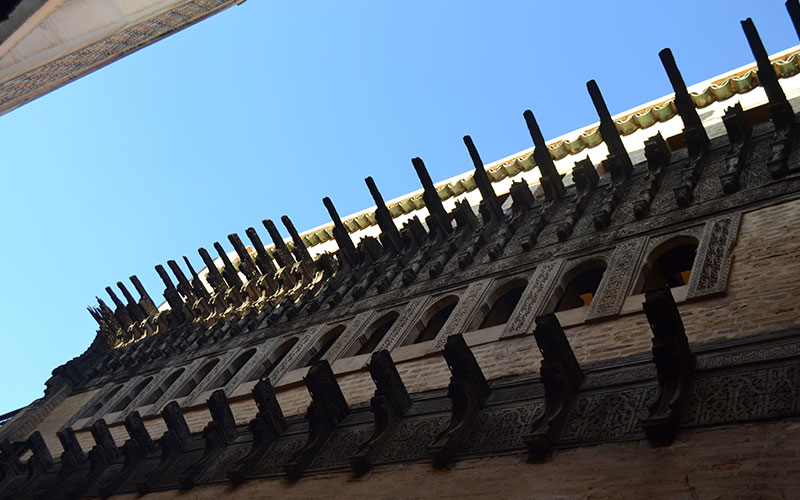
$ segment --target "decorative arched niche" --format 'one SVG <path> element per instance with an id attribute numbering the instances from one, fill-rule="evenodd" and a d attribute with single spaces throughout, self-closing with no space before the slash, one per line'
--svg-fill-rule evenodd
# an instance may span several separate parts
<path id="1" fill-rule="evenodd" d="M 458 295 L 449 295 L 438 300 L 431 306 L 427 310 L 411 330 L 404 340 L 403 345 L 415 344 L 434 340 L 439 332 L 446 323 L 458 303 L 459 299 Z"/>
<path id="2" fill-rule="evenodd" d="M 256 353 L 257 349 L 255 348 L 251 348 L 240 354 L 231 362 L 225 370 L 220 373 L 208 387 L 208 389 L 215 389 L 225 387 L 228 383 L 244 366 Z"/>
<path id="3" fill-rule="evenodd" d="M 249 382 L 258 380 L 263 378 L 269 376 L 272 372 L 286 356 L 298 341 L 298 337 L 291 337 L 283 342 L 266 357 L 251 374 L 247 380 Z"/>
<path id="4" fill-rule="evenodd" d="M 659 244 L 651 250 L 643 265 L 632 290 L 634 295 L 662 288 L 672 288 L 687 285 L 693 268 L 699 242 L 696 237 L 689 235 L 678 235 Z"/>
<path id="5" fill-rule="evenodd" d="M 186 381 L 180 389 L 174 396 L 174 398 L 180 398 L 189 396 L 192 392 L 205 378 L 219 362 L 219 358 L 215 358 L 205 363 L 194 373 L 190 379 Z"/>
<path id="6" fill-rule="evenodd" d="M 481 305 L 479 310 L 473 319 L 467 331 L 477 330 L 491 327 L 507 323 L 520 300 L 528 282 L 524 277 L 515 277 L 500 284 L 492 291 Z"/>
<path id="7" fill-rule="evenodd" d="M 372 353 L 380 343 L 399 317 L 399 312 L 395 311 L 390 311 L 383 314 L 366 329 L 364 334 L 360 336 L 346 352 L 345 356 L 352 356 Z"/>
<path id="8" fill-rule="evenodd" d="M 104 406 L 110 402 L 123 387 L 122 385 L 118 385 L 99 398 L 95 400 L 95 402 L 83 410 L 78 418 L 87 418 L 95 415 L 102 410 Z"/>
<path id="9" fill-rule="evenodd" d="M 318 339 L 308 352 L 305 353 L 301 366 L 310 366 L 314 363 L 322 358 L 346 329 L 346 324 L 340 324 L 330 329 Z"/>
<path id="10" fill-rule="evenodd" d="M 158 386 L 154 388 L 150 394 L 141 402 L 141 406 L 149 405 L 153 404 L 161 398 L 181 376 L 184 372 L 186 368 L 179 368 L 166 377 Z"/>
<path id="11" fill-rule="evenodd" d="M 145 391 L 150 384 L 155 379 L 151 376 L 141 381 L 133 388 L 110 409 L 109 413 L 121 412 L 126 409 L 131 402 L 140 394 Z"/>
<path id="12" fill-rule="evenodd" d="M 563 274 L 553 294 L 544 310 L 547 313 L 557 312 L 586 307 L 590 305 L 599 287 L 608 264 L 602 257 L 591 257 L 575 265 Z"/>

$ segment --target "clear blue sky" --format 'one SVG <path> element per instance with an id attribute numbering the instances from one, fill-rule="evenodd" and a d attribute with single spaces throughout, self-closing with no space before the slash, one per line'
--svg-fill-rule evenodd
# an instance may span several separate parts
<path id="1" fill-rule="evenodd" d="M 39 398 L 52 369 L 85 351 L 95 335 L 96 325 L 86 310 L 107 287 L 136 273 L 157 302 L 164 288 L 152 267 L 185 255 L 202 268 L 196 249 L 220 240 L 227 249 L 226 235 L 253 226 L 269 241 L 260 220 L 288 214 L 301 231 L 329 221 L 320 198 L 330 195 L 342 216 L 373 205 L 362 178 L 372 174 L 387 200 L 420 187 L 409 160 L 420 155 L 437 181 L 472 168 L 460 137 L 470 133 L 487 163 L 531 146 L 521 113 L 531 107 L 548 139 L 597 121 L 584 82 L 596 79 L 613 114 L 671 92 L 656 52 L 670 46 L 687 82 L 697 82 L 753 61 L 738 21 L 752 16 L 770 54 L 799 43 L 782 1 L 677 2 L 486 2 L 468 1 L 354 2 L 249 0 L 0 117 L 4 171 L 0 209 L 3 275 L 0 299 L 2 346 L 0 353 L 0 415 Z"/>

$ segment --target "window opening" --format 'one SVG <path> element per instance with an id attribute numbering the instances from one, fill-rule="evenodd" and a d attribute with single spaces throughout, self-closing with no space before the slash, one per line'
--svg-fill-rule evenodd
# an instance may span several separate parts
<path id="1" fill-rule="evenodd" d="M 559 299 L 555 309 L 556 312 L 587 306 L 591 303 L 604 274 L 605 268 L 599 266 L 587 270 L 581 273 L 570 281 L 566 286 L 562 295 Z"/>
<path id="2" fill-rule="evenodd" d="M 219 362 L 219 359 L 214 359 L 205 364 L 195 373 L 191 379 L 187 381 L 181 389 L 175 396 L 175 398 L 180 398 L 188 396 L 203 380 Z"/>
<path id="3" fill-rule="evenodd" d="M 504 324 L 508 321 L 518 303 L 527 284 L 523 283 L 506 292 L 496 300 L 478 328 L 482 329 Z"/>
<path id="4" fill-rule="evenodd" d="M 433 340 L 447 321 L 457 304 L 457 300 L 445 306 L 438 311 L 429 319 L 427 324 L 417 336 L 414 341 L 414 344 Z"/>
<path id="5" fill-rule="evenodd" d="M 168 376 L 142 403 L 143 406 L 152 404 L 156 402 L 178 379 L 184 372 L 186 370 L 184 368 L 180 368 Z"/>
<path id="6" fill-rule="evenodd" d="M 322 358 L 337 340 L 346 327 L 345 325 L 339 325 L 328 332 L 318 344 L 320 346 L 315 353 L 305 366 L 310 366 L 322 359 Z"/>
<path id="7" fill-rule="evenodd" d="M 252 357 L 256 353 L 256 349 L 254 347 L 239 355 L 215 380 L 209 387 L 212 389 L 223 387 L 229 383 L 230 381 Z"/>
<path id="8" fill-rule="evenodd" d="M 110 410 L 111 413 L 118 412 L 122 411 L 127 408 L 134 398 L 144 391 L 147 387 L 152 381 L 154 377 L 149 377 L 138 384 L 131 390 Z"/>
<path id="9" fill-rule="evenodd" d="M 371 326 L 373 330 L 366 342 L 360 347 L 356 353 L 356 355 L 366 354 L 373 352 L 378 345 L 395 322 L 400 314 L 396 312 L 392 312 L 382 317 Z"/>
<path id="10" fill-rule="evenodd" d="M 672 288 L 688 284 L 697 249 L 697 244 L 685 244 L 680 246 L 673 248 L 662 255 L 653 263 L 643 286 L 642 293 L 667 287 Z"/>
<path id="11" fill-rule="evenodd" d="M 276 349 L 277 357 L 274 361 L 271 362 L 269 356 L 261 365 L 251 376 L 248 381 L 255 381 L 269 375 L 276 366 L 278 366 L 290 351 L 293 346 L 297 343 L 298 339 L 295 337 L 284 343 Z"/>

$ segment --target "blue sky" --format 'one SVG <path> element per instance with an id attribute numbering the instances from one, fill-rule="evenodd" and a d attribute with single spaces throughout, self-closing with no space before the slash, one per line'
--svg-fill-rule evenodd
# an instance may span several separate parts
<path id="1" fill-rule="evenodd" d="M 85 308 L 106 295 L 103 288 L 136 273 L 158 303 L 163 286 L 152 267 L 185 255 L 202 268 L 196 249 L 220 241 L 228 249 L 226 235 L 253 226 L 269 242 L 260 220 L 288 214 L 301 231 L 329 221 L 321 197 L 330 195 L 342 216 L 373 205 L 363 179 L 371 174 L 387 200 L 420 187 L 409 160 L 421 155 L 436 182 L 472 168 L 460 137 L 470 133 L 486 163 L 531 146 L 521 114 L 531 107 L 548 139 L 597 121 L 584 83 L 596 79 L 613 114 L 671 92 L 656 52 L 670 46 L 686 81 L 691 84 L 753 61 L 738 21 L 752 16 L 770 54 L 799 43 L 782 2 L 728 1 L 721 9 L 718 2 L 621 2 L 482 2 L 472 1 L 346 2 L 249 0 L 0 117 L 4 173 L 0 209 L 4 278 L 0 293 L 2 328 L 0 415 L 39 398 L 52 369 L 83 352 L 92 341 L 97 327 Z"/>

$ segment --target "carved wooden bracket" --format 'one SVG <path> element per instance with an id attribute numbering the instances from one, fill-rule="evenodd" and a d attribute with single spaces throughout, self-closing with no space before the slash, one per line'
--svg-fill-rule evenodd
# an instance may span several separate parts
<path id="1" fill-rule="evenodd" d="M 209 464 L 229 445 L 237 438 L 236 423 L 224 390 L 220 389 L 215 391 L 207 401 L 207 405 L 212 418 L 211 422 L 207 424 L 202 433 L 205 443 L 205 448 L 201 458 L 183 472 L 178 481 L 181 489 L 189 489 L 194 486 L 197 480 Z"/>
<path id="2" fill-rule="evenodd" d="M 284 470 L 291 482 L 297 480 L 316 457 L 327 439 L 331 434 L 337 424 L 349 414 L 349 408 L 329 364 L 325 359 L 312 364 L 304 380 L 312 399 L 305 416 L 309 421 L 309 434 L 306 443 L 284 466 Z"/>
<path id="3" fill-rule="evenodd" d="M 262 378 L 255 386 L 252 391 L 254 399 L 259 410 L 255 417 L 250 422 L 248 426 L 253 436 L 253 446 L 246 456 L 239 460 L 234 468 L 227 475 L 234 485 L 240 484 L 248 478 L 258 463 L 267 453 L 271 446 L 286 429 L 287 424 L 277 400 L 272 386 L 268 378 Z"/>
<path id="4" fill-rule="evenodd" d="M 98 492 L 104 497 L 109 497 L 118 491 L 134 474 L 141 464 L 147 460 L 157 459 L 161 452 L 152 439 L 144 424 L 140 415 L 136 410 L 126 416 L 124 424 L 130 437 L 122 446 L 124 461 L 122 469 L 109 481 L 98 488 Z"/>
<path id="5" fill-rule="evenodd" d="M 137 490 L 140 495 L 148 493 L 156 483 L 170 479 L 175 476 L 180 477 L 183 471 L 179 469 L 180 457 L 189 453 L 203 448 L 203 440 L 198 436 L 193 436 L 183 415 L 181 408 L 177 402 L 172 401 L 163 408 L 162 415 L 168 429 L 158 441 L 162 452 L 159 464 L 153 471 L 148 474 L 147 478 L 137 483 Z"/>
<path id="6" fill-rule="evenodd" d="M 449 336 L 443 352 L 445 359 L 452 373 L 451 379 L 448 388 L 448 396 L 452 403 L 450 419 L 448 426 L 436 436 L 434 441 L 429 448 L 435 467 L 441 468 L 452 462 L 470 426 L 484 405 L 490 393 L 489 385 L 472 353 L 461 334 Z"/>
<path id="7" fill-rule="evenodd" d="M 562 430 L 573 402 L 584 379 L 584 375 L 555 314 L 548 314 L 536 318 L 536 327 L 534 334 L 537 344 L 542 355 L 540 374 L 545 391 L 545 404 L 543 414 L 533 423 L 533 432 L 522 437 L 528 449 L 530 462 L 543 462 L 550 456 Z"/>
<path id="8" fill-rule="evenodd" d="M 91 428 L 91 432 L 96 444 L 88 453 L 89 470 L 85 477 L 73 487 L 67 491 L 67 498 L 76 498 L 86 493 L 89 489 L 93 487 L 110 465 L 121 460 L 121 452 L 116 445 L 105 421 L 101 419 L 94 422 Z"/>
<path id="9" fill-rule="evenodd" d="M 405 413 L 411 405 L 411 401 L 394 363 L 386 349 L 372 353 L 368 367 L 376 387 L 375 395 L 370 399 L 370 407 L 375 416 L 375 426 L 372 434 L 369 439 L 360 445 L 355 455 L 350 458 L 350 462 L 356 474 L 362 474 L 371 469 Z"/>
<path id="10" fill-rule="evenodd" d="M 734 106 L 727 108 L 723 117 L 723 123 L 726 129 L 730 143 L 730 147 L 725 159 L 725 168 L 723 173 L 719 176 L 724 192 L 728 194 L 734 193 L 740 189 L 740 177 L 743 170 L 746 166 L 747 157 L 749 153 L 749 142 L 752 132 L 752 125 L 745 114 L 740 102 Z"/>
<path id="11" fill-rule="evenodd" d="M 668 445 L 673 440 L 687 402 L 690 384 L 692 380 L 695 363 L 695 358 L 690 349 L 680 314 L 669 289 L 647 292 L 643 307 L 654 335 L 652 353 L 658 376 L 658 393 L 656 399 L 649 407 L 649 417 L 642 420 L 642 426 L 650 442 L 654 445 Z"/>

